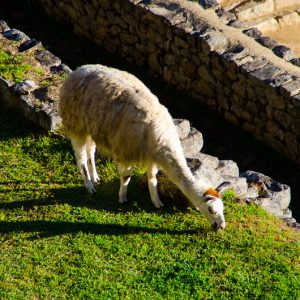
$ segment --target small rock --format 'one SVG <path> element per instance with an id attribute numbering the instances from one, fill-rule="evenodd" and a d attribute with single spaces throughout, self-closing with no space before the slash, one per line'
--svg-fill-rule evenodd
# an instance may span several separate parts
<path id="1" fill-rule="evenodd" d="M 283 211 L 283 215 L 282 218 L 285 219 L 291 219 L 292 217 L 292 211 L 291 210 L 287 208 L 288 209 L 284 209 Z"/>
<path id="2" fill-rule="evenodd" d="M 257 186 L 259 192 L 259 196 L 262 198 L 272 199 L 270 200 L 274 202 L 275 210 L 279 204 L 281 210 L 287 209 L 290 203 L 291 198 L 290 187 L 284 184 L 275 181 L 269 177 L 265 175 L 258 172 L 252 171 L 245 171 L 240 176 L 246 178 L 249 184 Z"/>
<path id="3" fill-rule="evenodd" d="M 22 32 L 16 29 L 10 29 L 3 32 L 3 36 L 10 40 L 17 41 L 22 41 L 27 40 L 30 38 Z"/>
<path id="4" fill-rule="evenodd" d="M 246 23 L 242 22 L 238 20 L 235 21 L 227 23 L 229 24 L 227 25 L 229 25 L 236 28 L 242 28 L 246 27 Z"/>
<path id="5" fill-rule="evenodd" d="M 218 186 L 225 181 L 223 177 L 217 172 L 213 169 L 209 167 L 205 164 L 200 162 L 200 160 L 192 158 L 188 158 L 187 161 L 189 167 L 193 173 L 196 178 L 196 179 L 203 180 L 209 183 L 212 187 L 216 187 Z"/>
<path id="6" fill-rule="evenodd" d="M 285 97 L 291 97 L 295 96 L 300 93 L 300 79 L 294 77 L 294 79 L 290 82 L 281 86 L 280 89 L 280 93 Z"/>
<path id="7" fill-rule="evenodd" d="M 18 49 L 19 49 L 19 52 L 28 51 L 30 49 L 31 51 L 35 50 L 39 47 L 41 47 L 41 42 L 37 40 L 33 39 L 29 39 L 31 40 L 28 40 L 24 42 L 20 45 Z"/>
<path id="8" fill-rule="evenodd" d="M 191 127 L 190 131 L 187 137 L 181 140 L 181 143 L 185 157 L 192 157 L 196 154 L 202 149 L 203 145 L 203 137 L 201 133 L 196 129 L 192 127 Z"/>
<path id="9" fill-rule="evenodd" d="M 272 50 L 274 54 L 288 61 L 294 58 L 294 55 L 291 49 L 283 45 L 278 45 L 280 46 L 275 46 Z"/>
<path id="10" fill-rule="evenodd" d="M 278 217 L 282 217 L 283 215 L 283 209 L 282 211 L 281 205 L 278 201 L 274 201 L 274 199 L 266 197 L 264 198 L 258 198 L 254 200 L 254 203 L 260 206 L 264 209 L 269 213 Z"/>
<path id="11" fill-rule="evenodd" d="M 271 198 L 278 201 L 280 204 L 282 209 L 286 209 L 289 206 L 291 197 L 290 188 L 289 186 L 279 183 L 273 184 L 273 183 L 270 185 L 266 185 L 267 189 L 266 191 L 266 195 Z"/>
<path id="12" fill-rule="evenodd" d="M 220 5 L 217 0 L 199 0 L 199 2 L 198 0 L 199 4 L 205 8 L 216 8 L 220 7 Z"/>
<path id="13" fill-rule="evenodd" d="M 47 50 L 39 50 L 41 51 L 37 51 L 35 56 L 38 61 L 44 65 L 51 67 L 52 66 L 56 66 L 61 64 L 61 60 L 57 57 Z"/>
<path id="14" fill-rule="evenodd" d="M 68 66 L 64 64 L 59 64 L 61 65 L 55 66 L 50 67 L 50 71 L 53 73 L 58 74 L 70 74 L 72 71 Z"/>
<path id="15" fill-rule="evenodd" d="M 12 85 L 11 82 L 10 82 L 7 80 L 1 77 L 0 78 L 0 85 L 4 86 L 6 88 L 10 87 Z"/>
<path id="16" fill-rule="evenodd" d="M 241 177 L 227 176 L 223 176 L 225 182 L 229 182 L 227 189 L 231 189 L 239 196 L 244 196 L 246 193 L 247 195 L 248 185 L 246 179 Z"/>
<path id="17" fill-rule="evenodd" d="M 230 44 L 230 40 L 226 37 L 220 33 L 215 31 L 216 32 L 211 32 L 205 35 L 202 39 L 202 46 L 203 52 L 208 53 L 215 51 L 219 53 L 224 53 L 228 48 Z"/>
<path id="18" fill-rule="evenodd" d="M 10 88 L 10 89 L 13 94 L 22 95 L 27 95 L 29 94 L 37 88 L 37 86 L 34 81 L 30 80 L 27 80 L 17 83 Z"/>
<path id="19" fill-rule="evenodd" d="M 255 39 L 262 37 L 262 35 L 261 31 L 256 28 L 248 28 L 250 29 L 246 29 L 242 31 L 242 32 L 250 37 L 251 37 Z"/>
<path id="20" fill-rule="evenodd" d="M 183 139 L 187 137 L 190 131 L 190 122 L 188 120 L 182 119 L 173 119 L 174 123 L 176 127 L 176 129 L 180 139 Z"/>
<path id="21" fill-rule="evenodd" d="M 248 189 L 245 195 L 243 196 L 246 198 L 248 198 L 255 199 L 259 197 L 259 191 L 257 186 L 253 185 L 249 185 L 248 188 Z"/>
<path id="22" fill-rule="evenodd" d="M 293 218 L 289 219 L 287 219 L 285 220 L 288 226 L 289 226 L 298 231 L 300 230 L 300 223 L 296 223 L 298 222 Z"/>
<path id="23" fill-rule="evenodd" d="M 217 14 L 221 20 L 225 21 L 225 23 L 236 21 L 237 19 L 234 13 L 230 12 L 227 12 L 222 9 L 220 9 L 216 12 Z"/>
<path id="24" fill-rule="evenodd" d="M 278 87 L 286 84 L 292 81 L 293 79 L 292 75 L 288 73 L 282 73 L 284 74 L 280 74 L 273 77 L 268 80 L 266 80 L 266 83 L 273 87 Z"/>
<path id="25" fill-rule="evenodd" d="M 6 22 L 2 20 L 0 20 L 0 33 L 2 33 L 9 30 L 10 29 Z"/>
<path id="26" fill-rule="evenodd" d="M 235 162 L 231 160 L 220 160 L 218 165 L 216 169 L 215 170 L 220 173 L 220 174 L 224 176 L 225 175 L 229 176 L 238 177 L 239 175 L 239 169 L 236 163 L 237 162 Z"/>
<path id="27" fill-rule="evenodd" d="M 278 67 L 271 64 L 268 64 L 259 69 L 257 69 L 250 73 L 251 77 L 253 77 L 266 82 L 270 82 L 270 80 L 276 76 L 277 76 L 283 73 L 283 70 Z"/>
<path id="28" fill-rule="evenodd" d="M 171 182 L 168 177 L 160 172 L 159 172 L 157 177 L 158 181 L 158 192 L 163 198 L 164 196 L 163 202 L 166 202 L 166 199 L 171 199 L 174 204 L 179 205 L 183 207 L 187 207 L 191 205 L 189 201 L 182 192 L 178 189 L 176 185 Z M 146 180 L 146 184 L 144 184 L 145 187 L 149 187 Z"/>
<path id="29" fill-rule="evenodd" d="M 20 95 L 19 99 L 20 101 L 20 106 L 22 109 L 25 116 L 30 120 L 36 122 L 38 117 L 36 114 L 36 109 L 35 104 L 32 97 L 29 95 Z"/>
<path id="30" fill-rule="evenodd" d="M 294 58 L 290 60 L 290 64 L 291 63 L 296 66 L 300 67 L 300 58 Z"/>
<path id="31" fill-rule="evenodd" d="M 201 153 L 203 152 L 199 152 L 192 157 L 195 158 L 199 160 L 203 163 L 209 167 L 213 169 L 216 169 L 219 163 L 219 159 L 216 157 L 207 154 Z"/>
<path id="32" fill-rule="evenodd" d="M 278 43 L 274 40 L 272 38 L 268 37 L 261 36 L 261 37 L 256 38 L 256 41 L 265 47 L 266 47 L 270 49 L 275 48 L 273 47 L 278 46 Z"/>

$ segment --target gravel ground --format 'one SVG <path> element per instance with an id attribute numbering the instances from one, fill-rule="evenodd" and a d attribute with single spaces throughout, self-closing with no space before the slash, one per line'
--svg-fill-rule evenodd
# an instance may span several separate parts
<path id="1" fill-rule="evenodd" d="M 72 69 L 80 65 L 88 63 L 99 63 L 129 71 L 141 79 L 159 98 L 162 103 L 168 107 L 173 117 L 189 119 L 194 127 L 201 131 L 204 137 L 204 145 L 203 152 L 216 156 L 220 159 L 230 159 L 237 162 L 241 172 L 248 170 L 254 170 L 267 175 L 280 182 L 290 185 L 292 192 L 292 199 L 291 208 L 296 219 L 300 221 L 300 186 L 299 182 L 300 170 L 294 163 L 286 159 L 238 128 L 224 121 L 214 113 L 198 104 L 189 97 L 175 90 L 154 76 L 146 69 L 138 68 L 114 55 L 108 53 L 86 40 L 77 37 L 63 24 L 59 24 L 50 19 L 41 12 L 28 5 L 27 1 L 7 0 L 2 0 L 0 6 L 0 18 L 6 21 L 9 26 L 24 31 L 28 36 L 41 40 L 44 46 L 58 57 Z"/>

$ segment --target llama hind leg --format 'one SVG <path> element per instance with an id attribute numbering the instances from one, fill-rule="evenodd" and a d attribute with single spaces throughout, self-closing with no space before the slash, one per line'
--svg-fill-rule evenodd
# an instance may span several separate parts
<path id="1" fill-rule="evenodd" d="M 123 203 L 127 202 L 127 190 L 129 182 L 130 182 L 132 171 L 133 168 L 130 166 L 131 167 L 126 167 L 120 164 L 117 164 L 118 169 L 120 176 L 120 180 L 119 199 L 119 203 Z"/>
<path id="2" fill-rule="evenodd" d="M 100 179 L 98 175 L 96 170 L 95 159 L 96 145 L 92 139 L 90 138 L 92 137 L 88 137 L 87 141 L 87 145 L 86 147 L 87 151 L 88 167 L 90 173 L 91 179 L 93 183 L 96 183 L 100 181 Z"/>
<path id="3" fill-rule="evenodd" d="M 78 166 L 85 185 L 89 193 L 92 193 L 97 192 L 96 191 L 93 185 L 89 171 L 88 165 L 87 150 L 87 140 L 86 136 L 83 136 L 73 135 L 69 138 L 71 138 L 71 142 L 74 150 Z"/>
<path id="4" fill-rule="evenodd" d="M 156 208 L 159 208 L 165 205 L 161 202 L 157 191 L 157 179 L 156 174 L 157 176 L 158 171 L 157 167 L 154 165 L 150 165 L 147 172 L 148 178 L 148 185 L 151 198 L 151 200 Z"/>

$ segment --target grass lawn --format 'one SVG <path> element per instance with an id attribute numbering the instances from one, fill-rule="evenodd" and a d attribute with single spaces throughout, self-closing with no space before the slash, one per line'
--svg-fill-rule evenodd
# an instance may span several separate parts
<path id="1" fill-rule="evenodd" d="M 88 195 L 84 188 L 68 141 L 40 132 L 17 115 L 0 108 L 0 299 L 281 299 L 300 299 L 300 234 L 293 231 L 277 219 L 270 216 L 256 206 L 236 204 L 230 199 L 225 199 L 227 226 L 225 232 L 213 232 L 204 218 L 194 209 L 182 210 L 169 203 L 161 210 L 152 209 L 148 192 L 140 190 L 138 180 L 140 173 L 136 172 L 129 189 L 129 204 L 121 205 L 117 203 L 118 179 L 114 165 L 109 161 L 98 161 L 98 171 L 102 180 L 96 195 Z"/>

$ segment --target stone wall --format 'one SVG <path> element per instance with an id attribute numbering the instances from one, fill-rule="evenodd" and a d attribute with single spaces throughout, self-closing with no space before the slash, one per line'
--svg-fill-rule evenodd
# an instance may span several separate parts
<path id="1" fill-rule="evenodd" d="M 61 119 L 58 114 L 58 93 L 65 77 L 72 71 L 69 67 L 62 63 L 60 59 L 44 48 L 41 42 L 29 37 L 22 31 L 10 28 L 5 21 L 0 20 L 0 42 L 2 51 L 20 56 L 24 54 L 23 63 L 30 61 L 31 67 L 38 67 L 38 77 L 35 72 L 26 74 L 26 79 L 19 82 L 12 82 L 0 77 L 0 106 L 5 105 L 18 110 L 27 118 L 44 129 L 53 131 L 61 136 Z M 270 213 L 281 218 L 291 227 L 299 231 L 300 225 L 293 217 L 289 206 L 291 199 L 291 189 L 286 184 L 282 184 L 263 174 L 249 170 L 240 174 L 238 165 L 233 160 L 220 160 L 216 157 L 200 152 L 203 146 L 203 136 L 196 128 L 191 127 L 189 120 L 174 119 L 175 124 L 187 162 L 196 179 L 204 180 L 214 187 L 222 185 L 225 190 L 229 188 L 236 193 L 236 201 L 249 204 L 253 203 L 260 206 Z M 170 182 L 166 176 L 160 173 L 158 177 L 159 194 L 167 201 L 171 200 L 181 206 L 189 205 L 188 201 L 178 189 Z M 147 187 L 146 175 L 140 182 L 141 187 Z M 52 84 L 44 86 L 45 79 Z"/>
<path id="2" fill-rule="evenodd" d="M 167 82 L 173 84 L 176 88 L 187 92 L 195 98 L 215 110 L 226 119 L 241 127 L 269 145 L 298 163 L 300 162 L 300 72 L 290 73 L 283 63 L 274 62 L 272 57 L 268 58 L 262 56 L 246 46 L 242 41 L 246 36 L 241 32 L 241 41 L 237 38 L 231 38 L 226 29 L 222 30 L 196 12 L 196 9 L 203 10 L 197 3 L 187 4 L 183 1 L 149 0 L 119 0 L 115 1 L 105 0 L 35 0 L 51 15 L 72 25 L 76 33 L 86 37 L 105 47 L 110 52 L 117 53 L 140 66 L 147 65 Z"/>

